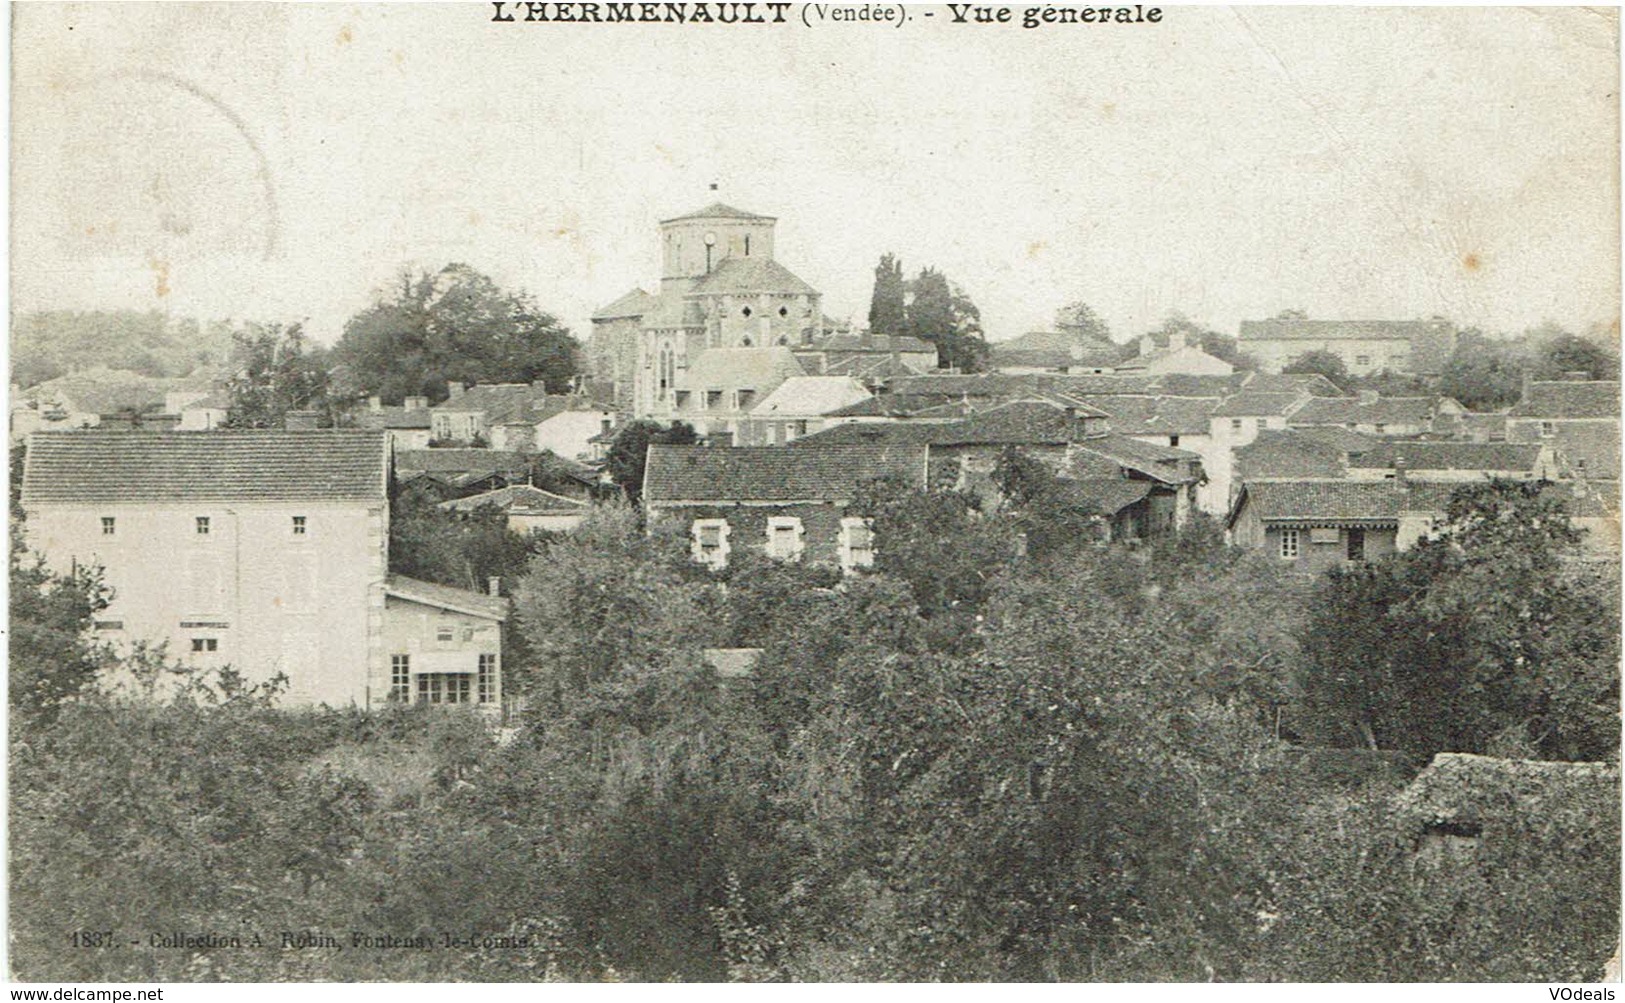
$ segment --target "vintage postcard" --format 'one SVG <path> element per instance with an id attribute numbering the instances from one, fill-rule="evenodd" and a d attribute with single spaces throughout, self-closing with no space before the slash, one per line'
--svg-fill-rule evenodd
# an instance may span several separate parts
<path id="1" fill-rule="evenodd" d="M 26 3 L 11 7 L 7 976 L 82 998 L 145 1000 L 187 983 L 1018 982 L 1542 982 L 1574 999 L 1612 999 L 1620 942 L 1620 177 L 1618 8 L 497 2 L 448 4 Z M 127 997 L 72 995 L 116 982 Z"/>

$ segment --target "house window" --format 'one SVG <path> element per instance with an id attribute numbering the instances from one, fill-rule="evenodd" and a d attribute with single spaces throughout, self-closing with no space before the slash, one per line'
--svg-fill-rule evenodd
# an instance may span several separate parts
<path id="1" fill-rule="evenodd" d="M 1384 434 L 1386 430 L 1386 423 L 1375 423 L 1373 427 L 1375 432 L 1378 434 Z"/>
<path id="2" fill-rule="evenodd" d="M 192 653 L 201 653 L 216 652 L 218 649 L 218 639 L 210 637 L 206 638 L 200 637 L 191 638 L 190 646 Z"/>
<path id="3" fill-rule="evenodd" d="M 770 557 L 783 560 L 794 560 L 800 558 L 803 548 L 803 527 L 800 519 L 793 517 L 770 517 L 767 524 L 767 552 Z"/>
<path id="4" fill-rule="evenodd" d="M 1576 459 L 1576 472 L 1583 477 L 1587 471 L 1587 461 L 1581 457 L 1580 459 Z"/>
<path id="5" fill-rule="evenodd" d="M 292 522 L 292 535 L 297 536 L 305 536 L 307 532 L 307 518 L 301 515 L 291 516 Z"/>
<path id="6" fill-rule="evenodd" d="M 869 567 L 873 565 L 874 556 L 872 527 L 870 520 L 859 517 L 848 517 L 841 520 L 841 558 L 843 569 L 849 572 L 858 567 Z"/>
<path id="7" fill-rule="evenodd" d="M 736 401 L 736 409 L 741 410 L 748 410 L 755 402 L 755 391 L 752 389 L 742 389 L 737 391 L 735 395 Z"/>
<path id="8" fill-rule="evenodd" d="M 692 555 L 696 561 L 718 568 L 725 567 L 727 562 L 729 527 L 725 519 L 696 519 L 692 526 Z"/>
<path id="9" fill-rule="evenodd" d="M 411 697 L 410 674 L 410 655 L 404 654 L 396 654 L 391 656 L 390 699 L 399 702 L 408 702 Z"/>
<path id="10" fill-rule="evenodd" d="M 1178 447 L 1180 444 L 1180 435 L 1169 435 L 1169 447 Z"/>
<path id="11" fill-rule="evenodd" d="M 100 520 L 101 530 L 102 535 L 107 536 L 115 535 L 116 531 L 116 518 L 103 516 Z"/>
<path id="12" fill-rule="evenodd" d="M 1280 557 L 1284 559 L 1296 559 L 1299 555 L 1299 529 L 1285 529 L 1280 531 Z"/>
<path id="13" fill-rule="evenodd" d="M 479 654 L 478 659 L 477 688 L 478 703 L 485 704 L 496 702 L 497 670 L 495 654 Z"/>
<path id="14" fill-rule="evenodd" d="M 1231 431 L 1240 432 L 1243 428 L 1243 420 L 1240 418 L 1232 418 L 1230 422 Z"/>
<path id="15" fill-rule="evenodd" d="M 708 390 L 705 395 L 705 408 L 708 410 L 717 410 L 722 408 L 722 391 L 718 390 Z"/>
<path id="16" fill-rule="evenodd" d="M 1551 421 L 1540 421 L 1540 435 L 1543 437 L 1552 437 L 1555 433 L 1555 423 Z"/>
<path id="17" fill-rule="evenodd" d="M 808 421 L 804 419 L 794 421 L 794 428 L 797 436 L 805 436 L 808 431 Z"/>
<path id="18" fill-rule="evenodd" d="M 1357 355 L 1355 359 L 1355 365 L 1363 367 L 1370 365 L 1370 357 L 1367 355 Z"/>
<path id="19" fill-rule="evenodd" d="M 1346 559 L 1351 562 L 1363 562 L 1365 558 L 1365 534 L 1363 529 L 1357 528 L 1352 528 L 1347 531 L 1346 552 Z"/>
<path id="20" fill-rule="evenodd" d="M 210 517 L 206 516 L 195 517 L 195 529 L 196 535 L 203 536 L 209 536 L 211 526 Z"/>
<path id="21" fill-rule="evenodd" d="M 418 703 L 441 704 L 465 704 L 470 702 L 471 693 L 470 676 L 466 673 L 425 673 L 417 675 L 417 699 Z"/>
<path id="22" fill-rule="evenodd" d="M 750 236 L 747 234 L 744 238 L 744 252 L 745 256 L 750 256 Z"/>
<path id="23" fill-rule="evenodd" d="M 437 627 L 436 640 L 441 643 L 450 643 L 454 641 L 454 628 L 448 624 Z"/>

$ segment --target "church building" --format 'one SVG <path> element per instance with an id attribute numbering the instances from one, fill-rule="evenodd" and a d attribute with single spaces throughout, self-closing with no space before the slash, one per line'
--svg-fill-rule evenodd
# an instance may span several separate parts
<path id="1" fill-rule="evenodd" d="M 662 277 L 657 295 L 636 289 L 595 313 L 588 357 L 596 378 L 612 386 L 616 404 L 639 418 L 686 421 L 714 440 L 731 441 L 744 418 L 788 377 L 806 375 L 793 353 L 821 342 L 826 326 L 819 293 L 774 259 L 774 219 L 716 203 L 697 211 L 660 222 Z"/>

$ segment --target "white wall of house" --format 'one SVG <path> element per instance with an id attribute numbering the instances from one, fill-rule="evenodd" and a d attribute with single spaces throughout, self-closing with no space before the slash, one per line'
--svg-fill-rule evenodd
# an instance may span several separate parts
<path id="1" fill-rule="evenodd" d="M 614 425 L 614 413 L 606 409 L 594 408 L 579 410 L 567 410 L 551 416 L 535 425 L 535 447 L 540 450 L 547 450 L 567 459 L 580 459 L 589 457 L 592 451 L 591 439 Z"/>
<path id="2" fill-rule="evenodd" d="M 226 505 L 201 502 L 172 505 L 39 505 L 27 512 L 27 541 L 56 570 L 99 564 L 114 595 L 108 609 L 96 616 L 100 638 L 122 647 L 138 640 L 167 643 L 172 658 L 203 667 L 233 666 L 255 683 L 284 672 L 290 683 L 284 702 L 289 705 L 364 705 L 381 701 L 387 681 L 374 641 L 380 631 L 387 542 L 387 510 L 362 503 L 237 503 Z M 207 533 L 199 533 L 198 518 L 207 518 Z M 295 519 L 303 519 L 304 533 L 297 533 Z"/>
<path id="3" fill-rule="evenodd" d="M 391 691 L 402 702 L 452 702 L 496 708 L 501 706 L 501 633 L 499 620 L 441 608 L 391 595 L 385 600 L 383 646 L 391 678 Z M 481 685 L 482 655 L 486 658 L 485 686 Z M 426 684 L 419 678 L 427 675 L 443 677 Z M 446 677 L 457 677 L 456 685 L 448 686 Z"/>

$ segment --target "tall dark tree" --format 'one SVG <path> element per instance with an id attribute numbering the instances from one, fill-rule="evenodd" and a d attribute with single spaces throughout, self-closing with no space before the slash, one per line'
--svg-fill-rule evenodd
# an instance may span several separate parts
<path id="1" fill-rule="evenodd" d="M 235 374 L 226 382 L 231 405 L 226 427 L 266 429 L 282 428 L 288 411 L 326 408 L 329 379 L 328 350 L 306 342 L 300 325 L 249 324 L 246 329 L 233 333 Z"/>
<path id="2" fill-rule="evenodd" d="M 1080 300 L 1069 304 L 1057 311 L 1054 324 L 1056 330 L 1073 336 L 1085 342 L 1111 342 L 1111 333 L 1107 324 L 1087 303 Z"/>
<path id="3" fill-rule="evenodd" d="M 1540 483 L 1499 481 L 1465 485 L 1451 495 L 1443 536 L 1371 565 L 1333 573 L 1316 601 L 1302 640 L 1307 659 L 1301 684 L 1309 709 L 1308 727 L 1320 741 L 1402 750 L 1421 755 L 1452 751 L 1547 759 L 1601 759 L 1618 747 L 1619 595 L 1617 576 L 1594 575 L 1566 560 L 1580 540 L 1565 514 L 1563 491 Z"/>
<path id="4" fill-rule="evenodd" d="M 451 264 L 437 272 L 402 273 L 394 290 L 351 319 L 333 353 L 348 391 L 383 396 L 387 401 L 418 395 L 444 400 L 447 381 L 474 383 L 543 381 L 551 392 L 564 393 L 577 370 L 579 345 L 557 318 L 539 307 L 528 294 L 501 289 L 493 280 L 464 264 Z"/>
<path id="5" fill-rule="evenodd" d="M 1488 337 L 1477 329 L 1466 329 L 1459 334 L 1456 344 L 1440 375 L 1439 392 L 1476 411 L 1490 411 L 1511 405 L 1519 399 L 1528 361 L 1524 347 L 1517 342 Z"/>
<path id="6" fill-rule="evenodd" d="M 1536 359 L 1536 379 L 1558 379 L 1572 373 L 1583 373 L 1588 380 L 1618 380 L 1620 372 L 1620 357 L 1594 341 L 1566 332 L 1556 334 L 1540 345 Z"/>
<path id="7" fill-rule="evenodd" d="M 875 280 L 868 317 L 869 328 L 873 333 L 885 335 L 905 333 L 907 323 L 906 306 L 906 287 L 901 262 L 889 251 L 882 256 L 875 270 Z"/>
<path id="8" fill-rule="evenodd" d="M 648 446 L 652 443 L 682 445 L 693 444 L 699 439 L 692 426 L 678 421 L 668 428 L 646 419 L 627 423 L 617 433 L 606 456 L 606 466 L 611 478 L 629 501 L 635 502 L 641 497 Z"/>
<path id="9" fill-rule="evenodd" d="M 966 294 L 934 268 L 926 268 L 908 284 L 907 335 L 936 344 L 941 365 L 965 372 L 977 372 L 985 369 L 989 348 L 981 327 L 979 310 Z"/>

